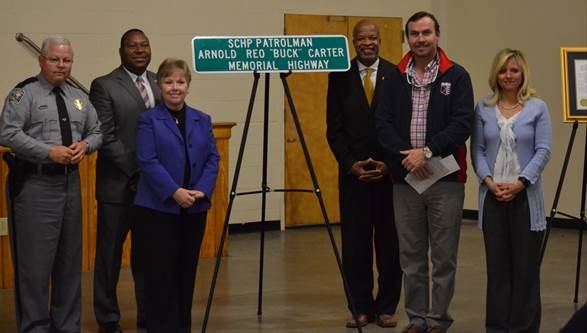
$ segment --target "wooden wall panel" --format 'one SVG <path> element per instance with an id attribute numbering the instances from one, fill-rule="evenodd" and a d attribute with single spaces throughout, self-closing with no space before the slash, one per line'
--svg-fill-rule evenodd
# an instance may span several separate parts
<path id="1" fill-rule="evenodd" d="M 338 186 L 338 165 L 326 141 L 326 102 L 328 82 L 328 73 L 295 73 L 288 78 L 289 85 L 312 162 L 330 221 L 336 223 L 340 221 Z M 286 14 L 284 27 L 286 35 L 346 35 L 349 41 L 349 49 L 351 58 L 356 55 L 352 42 L 352 31 L 355 24 L 362 19 L 368 19 L 377 23 L 380 29 L 382 41 L 379 55 L 397 64 L 402 54 L 402 18 L 343 16 Z M 284 123 L 285 187 L 289 189 L 314 189 L 288 104 L 286 100 Z M 285 197 L 285 226 L 290 227 L 321 224 L 325 222 L 316 196 L 308 193 L 294 192 L 286 192 Z"/>
<path id="2" fill-rule="evenodd" d="M 206 230 L 200 255 L 204 257 L 214 257 L 218 248 L 228 202 L 228 165 L 229 139 L 231 135 L 231 128 L 236 124 L 231 122 L 214 123 L 214 133 L 219 153 L 221 158 L 218 177 L 214 194 L 212 200 L 212 207 L 209 211 Z M 82 190 L 83 218 L 83 250 L 82 271 L 93 271 L 94 265 L 97 224 L 97 204 L 95 198 L 95 175 L 96 154 L 91 154 L 80 163 L 80 178 Z M 8 236 L 0 236 L 0 289 L 13 287 L 14 283 L 12 263 Z M 7 165 L 2 161 L 0 165 L 0 216 L 7 217 L 7 209 L 5 185 L 7 172 Z M 128 267 L 130 263 L 130 236 L 125 243 L 122 262 L 122 267 Z M 0 147 L 0 157 L 9 150 Z M 226 243 L 222 255 L 227 255 Z"/>
<path id="3" fill-rule="evenodd" d="M 14 277 L 12 271 L 12 261 L 10 249 L 10 244 L 8 236 L 0 236 L 0 289 L 3 285 L 12 286 Z M 0 201 L 0 216 L 5 217 L 7 216 L 7 203 L 4 199 L 5 195 L 5 188 L 6 176 L 8 172 L 6 164 L 3 161 L 0 165 L 0 198 L 3 198 Z"/>
<path id="4" fill-rule="evenodd" d="M 220 242 L 228 201 L 228 182 L 229 139 L 231 134 L 231 129 L 234 123 L 217 123 L 214 129 L 214 133 L 216 140 L 217 149 L 221 158 L 219 166 L 219 170 L 214 193 L 212 197 L 212 208 L 208 212 L 206 229 L 200 253 L 200 257 L 210 258 L 216 255 Z M 225 243 L 223 250 L 223 255 L 227 255 L 227 244 Z M 214 207 L 220 208 L 222 209 L 214 209 Z"/>
<path id="5" fill-rule="evenodd" d="M 88 165 L 88 161 L 96 159 L 96 154 L 93 154 L 81 160 L 79 168 L 82 202 L 82 245 L 83 243 L 82 252 L 82 271 L 88 271 L 90 265 L 89 250 L 87 245 L 91 236 L 88 232 L 90 225 L 88 216 L 89 214 L 89 208 L 94 201 L 94 193 L 90 192 L 91 188 L 87 188 L 90 181 L 90 171 Z"/>

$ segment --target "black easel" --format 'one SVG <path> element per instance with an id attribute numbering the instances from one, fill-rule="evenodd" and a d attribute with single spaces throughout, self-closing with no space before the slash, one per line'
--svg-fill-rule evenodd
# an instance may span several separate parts
<path id="1" fill-rule="evenodd" d="M 202 325 L 202 333 L 206 332 L 219 269 L 233 203 L 236 195 L 262 194 L 260 252 L 260 265 L 257 315 L 262 315 L 262 301 L 264 249 L 264 244 L 266 209 L 266 196 L 268 192 L 303 192 L 314 193 L 317 197 L 334 252 L 343 284 L 346 299 L 350 305 L 353 317 L 357 322 L 357 314 L 354 303 L 351 297 L 339 253 L 318 182 L 311 160 L 286 78 L 292 73 L 288 73 L 280 73 L 280 76 L 300 142 L 312 181 L 314 189 L 272 189 L 267 186 L 267 168 L 269 100 L 270 73 L 265 73 L 264 123 L 263 130 L 263 161 L 261 190 L 238 193 L 236 191 L 252 114 L 260 73 L 254 72 L 254 79 L 242 136 L 234 174 L 220 243 L 217 253 L 214 271 L 211 283 L 205 314 Z M 362 333 L 362 327 L 357 327 L 357 332 Z"/>
<path id="2" fill-rule="evenodd" d="M 574 303 L 578 303 L 578 292 L 580 276 L 581 262 L 583 235 L 583 229 L 587 222 L 585 211 L 586 190 L 587 172 L 587 134 L 586 132 L 585 145 L 585 152 L 583 164 L 583 170 L 582 189 L 581 200 L 580 217 L 573 216 L 562 212 L 557 211 L 558 204 L 568 166 L 569 161 L 573 146 L 578 126 L 578 122 L 576 119 L 573 125 L 572 130 L 568 145 L 555 196 L 552 207 L 550 216 L 547 221 L 547 229 L 543 240 L 540 260 L 540 264 L 542 264 L 548 240 L 552 222 L 557 214 L 567 217 L 579 222 L 579 235 L 576 268 L 576 273 L 574 299 Z"/>

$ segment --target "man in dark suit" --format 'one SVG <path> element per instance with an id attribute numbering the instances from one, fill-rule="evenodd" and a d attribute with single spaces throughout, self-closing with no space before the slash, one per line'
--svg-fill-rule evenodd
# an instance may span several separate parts
<path id="1" fill-rule="evenodd" d="M 399 264 L 398 246 L 393 214 L 392 184 L 388 174 L 387 167 L 383 161 L 383 152 L 376 138 L 374 112 L 377 106 L 377 96 L 382 93 L 380 84 L 384 76 L 396 67 L 378 56 L 381 41 L 378 26 L 371 21 L 363 20 L 356 24 L 353 30 L 353 43 L 358 57 L 352 60 L 350 71 L 330 74 L 327 101 L 327 139 L 339 165 L 339 191 L 342 244 L 342 257 L 344 269 L 349 285 L 351 297 L 357 312 L 357 318 L 349 320 L 345 326 L 350 327 L 364 326 L 373 321 L 383 327 L 394 327 L 398 322 L 393 317 L 400 297 L 402 273 Z M 373 244 L 375 244 L 378 288 L 377 295 L 373 297 L 374 282 L 373 265 Z"/>
<path id="2" fill-rule="evenodd" d="M 134 213 L 133 202 L 138 180 L 138 169 L 135 154 L 135 143 L 136 131 L 139 114 L 161 102 L 161 94 L 157 84 L 155 74 L 147 70 L 151 57 L 150 41 L 141 30 L 131 29 L 122 35 L 119 52 L 122 64 L 110 73 L 94 80 L 91 85 L 90 99 L 97 111 L 104 136 L 103 145 L 99 152 L 96 169 L 96 195 L 98 202 L 98 223 L 94 280 L 94 310 L 101 333 L 111 333 L 122 332 L 119 324 L 120 314 L 116 292 L 120 269 L 123 244 L 129 231 L 133 229 L 133 221 Z M 135 285 L 135 290 L 137 305 L 137 326 L 140 332 L 145 326 L 144 287 L 143 277 L 131 251 L 131 263 Z"/>

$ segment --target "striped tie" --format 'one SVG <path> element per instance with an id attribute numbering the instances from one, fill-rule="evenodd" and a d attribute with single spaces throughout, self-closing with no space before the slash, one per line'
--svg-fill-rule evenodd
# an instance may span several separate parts
<path id="1" fill-rule="evenodd" d="M 139 90 L 141 96 L 144 102 L 146 108 L 148 109 L 151 107 L 148 93 L 147 92 L 146 85 L 145 87 L 144 82 L 141 76 L 138 76 L 136 80 L 137 86 Z"/>

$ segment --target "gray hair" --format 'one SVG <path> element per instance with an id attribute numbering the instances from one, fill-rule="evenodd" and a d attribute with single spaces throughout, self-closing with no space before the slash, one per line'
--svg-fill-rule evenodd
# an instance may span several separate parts
<path id="1" fill-rule="evenodd" d="M 52 36 L 54 37 L 49 37 L 43 40 L 42 46 L 41 49 L 41 53 L 42 55 L 46 54 L 49 45 L 66 45 L 70 47 L 71 47 L 71 44 L 69 40 L 63 37 L 57 36 Z"/>

